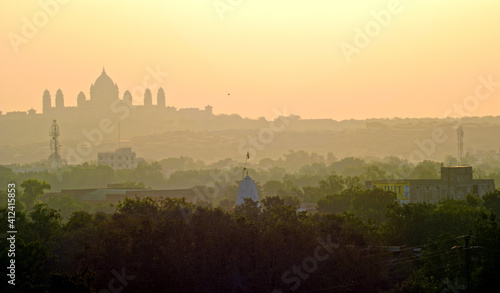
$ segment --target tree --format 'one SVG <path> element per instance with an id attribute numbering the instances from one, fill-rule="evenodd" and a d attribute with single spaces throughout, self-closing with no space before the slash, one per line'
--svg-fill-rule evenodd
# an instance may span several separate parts
<path id="1" fill-rule="evenodd" d="M 282 182 L 278 180 L 268 180 L 263 186 L 263 190 L 265 194 L 269 196 L 273 196 L 277 195 L 278 191 L 281 189 L 285 189 L 285 184 Z"/>
<path id="2" fill-rule="evenodd" d="M 304 164 L 304 162 L 315 163 L 321 163 L 325 161 L 323 156 L 313 152 L 309 153 L 303 150 L 296 151 L 292 150 L 288 150 L 290 151 L 284 155 L 285 161 L 281 164 L 289 170 L 297 170 L 301 168 Z"/>
<path id="3" fill-rule="evenodd" d="M 219 204 L 219 207 L 226 211 L 231 211 L 234 207 L 236 202 L 234 200 L 226 199 L 228 198 L 221 200 Z"/>
<path id="4" fill-rule="evenodd" d="M 417 164 L 414 171 L 413 177 L 416 179 L 439 179 L 440 177 L 440 163 L 428 160 L 425 160 Z"/>
<path id="5" fill-rule="evenodd" d="M 165 185 L 166 181 L 163 175 L 162 170 L 162 166 L 157 162 L 152 162 L 151 164 L 144 162 L 139 162 L 136 168 L 131 170 L 127 169 L 117 170 L 116 173 L 117 177 L 122 180 L 136 182 L 142 182 L 146 186 L 154 188 L 160 188 Z"/>
<path id="6" fill-rule="evenodd" d="M 271 209 L 273 206 L 278 205 L 284 205 L 284 199 L 282 199 L 278 196 L 272 196 L 262 199 L 262 204 L 265 208 L 267 210 Z"/>
<path id="7" fill-rule="evenodd" d="M 261 159 L 258 164 L 260 167 L 267 168 L 272 168 L 270 167 L 274 166 L 275 162 L 273 159 L 267 157 L 262 159 Z"/>
<path id="8" fill-rule="evenodd" d="M 299 208 L 300 206 L 300 201 L 297 197 L 288 195 L 284 195 L 286 196 L 283 196 L 284 201 L 284 205 L 289 206 L 296 208 Z"/>
<path id="9" fill-rule="evenodd" d="M 164 159 L 159 162 L 164 170 L 182 170 L 197 169 L 205 166 L 205 163 L 202 161 L 197 161 L 195 162 L 192 158 L 184 156 L 180 156 L 179 158 L 175 158 L 175 157 Z"/>
<path id="10" fill-rule="evenodd" d="M 344 176 L 359 176 L 365 172 L 366 162 L 362 159 L 354 157 L 348 157 L 333 163 L 327 168 L 330 169 L 330 173 L 342 174 Z"/>
<path id="11" fill-rule="evenodd" d="M 77 199 L 73 199 L 71 195 L 56 195 L 58 196 L 53 196 L 46 200 L 47 205 L 51 208 L 59 210 L 63 219 L 68 220 L 72 213 L 83 210 L 90 210 L 90 205 L 81 201 Z"/>
<path id="12" fill-rule="evenodd" d="M 12 183 L 16 177 L 16 174 L 9 168 L 2 166 L 0 166 L 0 185 L 3 191 L 3 188 L 6 188 L 7 184 Z"/>
<path id="13" fill-rule="evenodd" d="M 0 279 L 0 291 L 5 292 L 46 292 L 43 290 L 44 284 L 50 279 L 50 273 L 55 270 L 54 261 L 46 247 L 39 242 L 25 242 L 22 238 L 16 239 L 15 259 L 16 281 L 14 286 L 7 284 L 7 274 L 1 274 Z M 7 249 L 2 249 L 0 252 L 0 261 L 7 265 L 12 258 L 7 256 L 9 253 Z"/>
<path id="14" fill-rule="evenodd" d="M 325 213 L 342 213 L 350 210 L 351 206 L 352 195 L 348 192 L 344 191 L 345 192 L 340 192 L 335 194 L 329 195 L 322 199 L 318 201 L 318 211 Z"/>
<path id="15" fill-rule="evenodd" d="M 365 171 L 363 175 L 361 176 L 366 180 L 378 180 L 389 179 L 386 171 L 381 169 L 379 166 L 375 165 L 367 165 L 369 166 L 365 167 Z"/>
<path id="16" fill-rule="evenodd" d="M 360 217 L 365 220 L 373 220 L 380 224 L 385 222 L 386 218 L 387 208 L 397 203 L 396 193 L 389 191 L 385 191 L 381 189 L 375 188 L 376 189 L 362 190 L 358 189 L 353 191 L 352 206 L 352 211 L 356 216 Z"/>
<path id="17" fill-rule="evenodd" d="M 248 219 L 254 221 L 256 221 L 261 210 L 261 209 L 262 208 L 258 207 L 259 202 L 254 201 L 250 198 L 244 198 L 244 203 L 240 205 L 236 206 L 235 210 L 234 208 L 235 214 L 239 214 L 244 216 Z"/>
<path id="18" fill-rule="evenodd" d="M 20 197 L 25 205 L 25 210 L 30 210 L 39 198 L 44 194 L 44 190 L 52 188 L 50 187 L 52 186 L 44 181 L 40 182 L 39 180 L 35 179 L 29 179 L 24 181 L 21 185 L 24 189 L 23 193 Z"/>
<path id="19" fill-rule="evenodd" d="M 114 182 L 116 180 L 116 176 L 115 172 L 111 166 L 105 165 L 98 165 L 96 166 L 85 163 L 84 164 L 70 167 L 69 169 L 62 174 L 62 188 L 73 188 L 106 187 L 108 183 Z M 130 180 L 136 179 L 135 177 Z"/>
<path id="20" fill-rule="evenodd" d="M 334 175 L 330 175 L 325 180 L 321 180 L 319 183 L 319 188 L 322 193 L 326 195 L 331 195 L 336 194 L 343 190 L 345 186 L 344 183 L 342 176 Z"/>
<path id="21" fill-rule="evenodd" d="M 485 194 L 482 198 L 485 208 L 489 210 L 495 214 L 497 218 L 497 220 L 500 220 L 500 192 L 499 190 L 495 190 L 495 191 Z"/>
<path id="22" fill-rule="evenodd" d="M 27 240 L 36 241 L 41 241 L 42 244 L 52 243 L 57 242 L 57 237 L 60 237 L 59 233 L 61 228 L 61 222 L 62 218 L 60 213 L 56 210 L 48 207 L 47 204 L 36 204 L 29 215 L 32 221 L 29 224 L 32 232 L 31 237 L 27 237 Z"/>
<path id="23" fill-rule="evenodd" d="M 93 224 L 94 219 L 93 215 L 85 211 L 76 211 L 78 212 L 73 212 L 68 220 L 68 222 L 64 225 L 64 229 L 68 231 L 76 230 L 89 226 Z"/>
<path id="24" fill-rule="evenodd" d="M 65 272 L 61 273 L 55 273 L 51 275 L 50 282 L 50 292 L 63 292 L 86 293 L 94 293 L 96 292 L 91 286 L 95 278 L 95 272 L 86 267 L 82 272 L 76 272 L 71 275 Z"/>

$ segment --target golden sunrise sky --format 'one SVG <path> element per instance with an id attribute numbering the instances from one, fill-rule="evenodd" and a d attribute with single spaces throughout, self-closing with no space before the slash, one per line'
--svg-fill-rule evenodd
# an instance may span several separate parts
<path id="1" fill-rule="evenodd" d="M 58 87 L 63 91 L 66 105 L 75 106 L 78 93 L 82 90 L 89 99 L 89 88 L 105 67 L 108 74 L 119 86 L 121 98 L 125 90 L 140 89 L 146 80 L 154 92 L 154 104 L 159 83 L 166 90 L 167 104 L 178 108 L 214 106 L 214 113 L 237 113 L 245 117 L 275 117 L 274 110 L 286 108 L 288 112 L 307 118 L 357 119 L 387 117 L 441 117 L 458 105 L 469 116 L 500 115 L 500 85 L 493 87 L 493 93 L 486 99 L 471 98 L 480 84 L 480 76 L 500 83 L 500 0 L 463 1 L 459 0 L 370 0 L 145 0 L 141 1 L 67 0 L 43 0 L 39 1 L 7 0 L 0 2 L 0 110 L 4 112 L 33 109 L 41 112 L 43 90 L 48 89 L 54 97 Z M 368 44 L 357 49 L 354 39 L 367 29 L 371 29 Z M 382 26 L 372 12 L 387 10 L 392 9 L 390 20 Z M 356 48 L 349 63 L 341 48 L 342 44 Z M 162 73 L 158 82 L 147 77 L 158 68 Z M 232 9 L 216 11 L 214 2 L 224 7 Z M 35 27 L 35 31 L 27 29 L 26 20 Z M 138 96 L 133 100 L 143 103 Z M 48 9 L 40 3 L 48 3 Z"/>

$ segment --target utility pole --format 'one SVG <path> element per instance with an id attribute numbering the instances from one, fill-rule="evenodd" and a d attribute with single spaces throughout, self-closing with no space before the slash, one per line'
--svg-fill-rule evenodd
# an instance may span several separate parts
<path id="1" fill-rule="evenodd" d="M 466 235 L 464 238 L 465 242 L 465 246 L 464 248 L 465 252 L 466 264 L 466 280 L 467 292 L 470 292 L 471 284 L 471 257 L 470 253 L 472 248 L 470 246 L 470 235 Z"/>
<path id="2" fill-rule="evenodd" d="M 471 236 L 469 235 L 464 235 L 456 238 L 464 238 L 465 244 L 464 246 L 455 246 L 451 248 L 453 250 L 462 251 L 464 252 L 465 264 L 465 269 L 466 287 L 460 286 L 460 288 L 456 288 L 451 290 L 454 292 L 459 292 L 455 290 L 457 289 L 461 289 L 460 290 L 466 289 L 466 291 L 470 293 L 471 291 L 471 272 L 472 268 L 471 259 L 471 254 L 473 249 L 477 249 L 480 247 L 476 246 L 471 246 L 470 244 L 470 240 Z M 455 288 L 459 284 L 454 284 Z"/>

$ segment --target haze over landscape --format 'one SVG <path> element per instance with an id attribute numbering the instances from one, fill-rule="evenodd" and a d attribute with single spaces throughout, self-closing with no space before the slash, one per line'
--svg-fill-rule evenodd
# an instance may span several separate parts
<path id="1" fill-rule="evenodd" d="M 500 275 L 500 28 L 498 24 L 499 1 L 403 0 L 346 1 L 254 0 L 187 0 L 99 1 L 40 0 L 36 1 L 0 1 L 0 192 L 0 292 L 180 292 L 184 293 L 317 292 L 498 292 Z"/>
<path id="2" fill-rule="evenodd" d="M 305 1 L 233 1 L 239 5 L 216 9 L 215 1 L 155 1 L 114 3 L 92 0 L 84 2 L 70 1 L 43 1 L 39 3 L 56 3 L 56 7 L 46 6 L 51 15 L 44 19 L 42 5 L 32 1 L 4 1 L 0 2 L 1 34 L 0 51 L 1 60 L 0 77 L 1 111 L 35 110 L 41 112 L 40 98 L 44 90 L 62 88 L 68 105 L 75 105 L 78 91 L 88 91 L 89 81 L 94 80 L 103 66 L 122 90 L 142 86 L 148 66 L 169 74 L 160 82 L 167 92 L 167 104 L 177 107 L 201 107 L 210 103 L 218 114 L 223 113 L 255 118 L 262 116 L 273 118 L 273 109 L 286 106 L 291 113 L 307 118 L 356 119 L 390 117 L 442 117 L 455 104 L 463 104 L 467 96 L 473 95 L 480 76 L 492 75 L 494 80 L 500 80 L 499 38 L 492 37 L 500 33 L 495 16 L 500 7 L 499 1 L 395 1 L 394 10 L 379 27 L 371 26 L 377 19 L 372 13 L 387 10 L 391 1 L 316 1 L 312 4 Z M 367 46 L 353 53 L 348 63 L 341 44 L 354 46 L 358 30 L 366 31 L 367 27 L 372 30 Z M 482 101 L 474 111 L 466 111 L 471 116 L 497 115 L 500 102 L 498 98 Z M 27 22 L 31 23 L 34 31 L 30 34 Z"/>

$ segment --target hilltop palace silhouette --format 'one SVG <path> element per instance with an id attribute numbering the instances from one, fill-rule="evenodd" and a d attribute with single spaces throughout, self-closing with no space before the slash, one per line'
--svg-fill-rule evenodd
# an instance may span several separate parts
<path id="1" fill-rule="evenodd" d="M 156 93 L 156 104 L 153 104 L 153 95 L 149 87 L 144 90 L 142 104 L 134 100 L 130 91 L 126 90 L 120 100 L 118 86 L 108 75 L 103 67 L 102 74 L 91 84 L 89 94 L 90 98 L 81 90 L 77 96 L 77 106 L 65 106 L 64 91 L 57 89 L 54 101 L 48 89 L 43 92 L 42 102 L 43 112 L 38 114 L 33 108 L 27 111 L 15 111 L 4 113 L 0 112 L 0 120 L 4 125 L 9 125 L 9 129 L 15 133 L 27 127 L 40 133 L 42 125 L 50 125 L 51 153 L 48 160 L 52 167 L 56 167 L 66 163 L 66 158 L 62 158 L 60 153 L 59 132 L 59 124 L 68 129 L 65 136 L 65 140 L 82 140 L 79 132 L 73 130 L 78 129 L 89 132 L 98 127 L 102 127 L 103 122 L 118 123 L 118 129 L 122 120 L 128 119 L 127 131 L 131 135 L 139 135 L 144 127 L 160 130 L 163 126 L 180 127 L 184 125 L 192 125 L 196 123 L 202 124 L 217 117 L 212 113 L 212 106 L 208 105 L 203 109 L 195 108 L 183 108 L 179 109 L 166 105 L 165 91 L 160 86 Z M 98 152 L 98 164 L 111 165 L 114 169 L 135 168 L 140 159 L 136 158 L 130 147 L 122 147 L 118 140 L 118 148 L 113 152 Z"/>
<path id="2" fill-rule="evenodd" d="M 119 112 L 119 106 L 128 105 L 135 114 L 149 116 L 163 115 L 168 113 L 172 117 L 198 119 L 213 117 L 212 106 L 208 105 L 203 110 L 196 108 L 189 108 L 177 109 L 174 107 L 166 106 L 166 100 L 163 88 L 159 88 L 156 95 L 157 104 L 153 106 L 153 95 L 148 87 L 144 92 L 143 101 L 143 105 L 134 105 L 132 94 L 127 90 L 123 93 L 123 98 L 119 100 L 119 89 L 117 84 L 108 76 L 103 68 L 102 73 L 90 87 L 90 99 L 88 99 L 82 90 L 77 97 L 77 107 L 64 106 L 64 96 L 62 90 L 58 89 L 55 95 L 55 102 L 53 107 L 51 95 L 48 89 L 44 90 L 42 101 L 43 109 L 43 113 L 39 114 L 33 109 L 26 111 L 18 111 L 8 112 L 1 116 L 8 118 L 22 118 L 23 116 L 40 115 L 51 115 L 51 117 L 71 116 L 77 114 L 104 112 Z"/>

